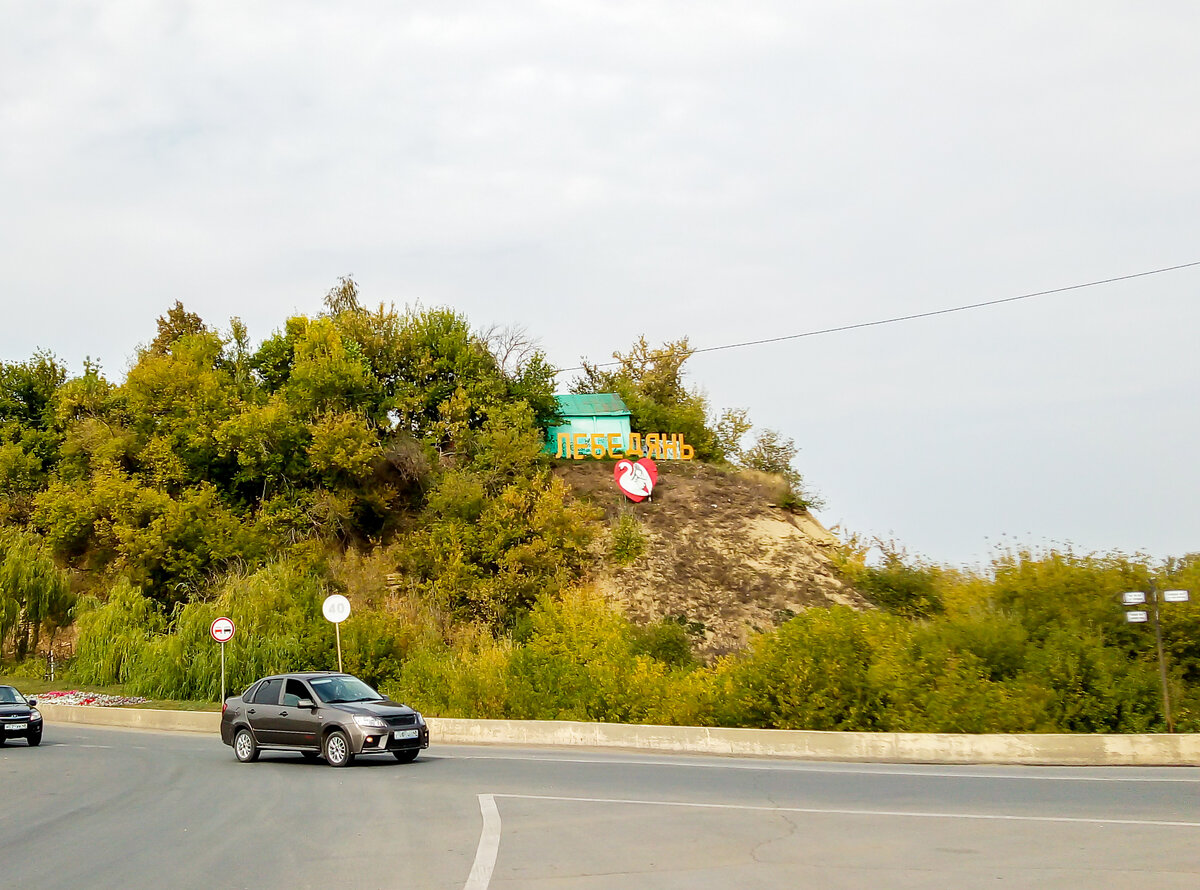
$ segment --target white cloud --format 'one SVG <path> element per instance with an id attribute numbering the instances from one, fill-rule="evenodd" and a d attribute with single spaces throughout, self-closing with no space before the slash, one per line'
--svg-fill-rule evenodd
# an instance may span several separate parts
<path id="1" fill-rule="evenodd" d="M 237 313 L 262 337 L 291 311 L 311 311 L 338 275 L 356 273 L 369 299 L 451 302 L 479 323 L 517 321 L 540 333 L 558 362 L 603 357 L 641 333 L 709 345 L 976 301 L 1196 259 L 1200 85 L 1193 45 L 1200 9 L 1182 1 L 1139 7 L 1100 1 L 1081 11 L 1031 4 L 576 3 L 561 4 L 9 3 L 0 42 L 0 358 L 16 359 L 46 345 L 74 363 L 97 353 L 114 372 L 176 297 L 216 324 Z M 1196 462 L 1160 443 L 1194 440 L 1200 419 L 1179 405 L 1200 381 L 1189 334 L 1200 321 L 1193 271 L 922 323 L 695 358 L 694 375 L 719 405 L 740 404 L 802 445 L 801 467 L 832 504 L 827 516 L 866 531 L 891 530 L 934 557 L 965 559 L 1004 529 L 1167 553 L 1196 548 L 1200 525 L 1178 514 L 1178 491 L 1200 489 Z M 1136 509 L 1098 509 L 1102 492 Z M 1010 517 L 1046 517 L 1020 529 Z"/>

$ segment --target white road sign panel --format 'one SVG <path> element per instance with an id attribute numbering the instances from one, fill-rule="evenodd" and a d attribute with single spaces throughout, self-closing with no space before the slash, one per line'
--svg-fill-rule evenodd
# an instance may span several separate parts
<path id="1" fill-rule="evenodd" d="M 1126 620 L 1130 623 L 1145 623 L 1148 619 L 1148 613 L 1143 610 L 1133 610 L 1126 612 Z"/>
<path id="2" fill-rule="evenodd" d="M 1162 595 L 1164 602 L 1185 602 L 1189 600 L 1189 591 L 1185 590 L 1165 590 Z"/>
<path id="3" fill-rule="evenodd" d="M 322 609 L 324 617 L 331 622 L 336 624 L 340 623 L 350 616 L 350 604 L 348 600 L 345 596 L 335 594 L 328 597 L 324 600 Z"/>
<path id="4" fill-rule="evenodd" d="M 210 634 L 214 640 L 220 643 L 225 643 L 232 639 L 235 633 L 235 626 L 231 619 L 224 617 L 219 617 L 213 621 L 210 627 Z"/>
<path id="5" fill-rule="evenodd" d="M 1130 591 L 1122 594 L 1122 601 L 1124 605 L 1134 605 L 1146 602 L 1146 594 L 1141 591 Z"/>

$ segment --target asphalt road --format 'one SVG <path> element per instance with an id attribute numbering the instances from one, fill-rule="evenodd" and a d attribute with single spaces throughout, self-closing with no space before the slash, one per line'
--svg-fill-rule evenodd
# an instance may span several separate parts
<path id="1" fill-rule="evenodd" d="M 1194 888 L 1200 885 L 1200 769 L 961 767 L 838 764 L 688 756 L 632 755 L 574 749 L 533 750 L 498 747 L 435 747 L 409 766 L 388 758 L 363 758 L 342 771 L 286 754 L 265 754 L 257 764 L 240 765 L 216 737 L 50 725 L 40 749 L 13 742 L 0 749 L 0 888 L 450 888 L 472 890 L 523 888 L 893 888 L 1053 887 Z"/>

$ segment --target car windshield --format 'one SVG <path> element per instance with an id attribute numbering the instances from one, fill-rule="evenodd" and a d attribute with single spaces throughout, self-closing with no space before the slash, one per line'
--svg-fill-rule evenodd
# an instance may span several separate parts
<path id="1" fill-rule="evenodd" d="M 10 686 L 0 686 L 0 704 L 26 704 L 25 700 L 21 694 L 14 688 Z"/>
<path id="2" fill-rule="evenodd" d="M 318 698 L 325 703 L 338 703 L 382 700 L 382 696 L 364 682 L 354 677 L 348 676 L 334 676 L 323 678 L 311 679 L 309 682 Z"/>

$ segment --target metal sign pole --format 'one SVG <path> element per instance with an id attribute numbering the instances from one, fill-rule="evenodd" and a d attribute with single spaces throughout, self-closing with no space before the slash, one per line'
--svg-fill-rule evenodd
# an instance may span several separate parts
<path id="1" fill-rule="evenodd" d="M 1156 585 L 1151 587 L 1151 594 L 1153 601 L 1153 613 L 1157 652 L 1159 664 L 1165 715 L 1169 734 L 1174 732 L 1169 694 L 1159 615 L 1159 598 Z"/>
<path id="2" fill-rule="evenodd" d="M 225 656 L 225 645 L 222 641 L 221 646 L 221 703 L 224 704 L 226 697 L 226 679 Z"/>
<path id="3" fill-rule="evenodd" d="M 335 623 L 335 633 L 337 641 L 338 663 L 338 669 L 341 673 L 343 669 L 342 662 L 342 655 L 340 643 L 340 623 Z"/>

